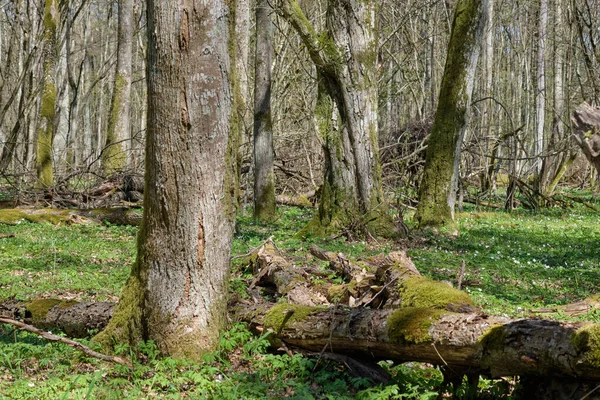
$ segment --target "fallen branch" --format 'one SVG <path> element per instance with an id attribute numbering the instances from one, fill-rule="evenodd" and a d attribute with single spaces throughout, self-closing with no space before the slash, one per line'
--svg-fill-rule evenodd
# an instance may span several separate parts
<path id="1" fill-rule="evenodd" d="M 52 334 L 52 333 L 41 330 L 31 325 L 25 324 L 25 323 L 8 318 L 0 317 L 0 323 L 10 324 L 17 327 L 21 330 L 33 333 L 49 341 L 62 343 L 74 348 L 92 357 L 100 359 L 104 361 L 125 365 L 131 367 L 132 365 L 130 361 L 122 357 L 106 355 L 95 351 L 88 347 L 80 343 L 73 340 Z"/>

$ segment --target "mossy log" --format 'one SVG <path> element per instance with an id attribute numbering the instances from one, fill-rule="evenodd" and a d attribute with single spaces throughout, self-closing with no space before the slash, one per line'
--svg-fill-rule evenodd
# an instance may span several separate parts
<path id="1" fill-rule="evenodd" d="M 12 300 L 7 300 L 0 303 L 0 316 L 19 320 L 41 329 L 57 329 L 63 331 L 70 337 L 85 337 L 91 330 L 103 329 L 111 318 L 115 304 L 107 302 L 88 303 L 56 299 L 40 299 L 27 302 Z"/>
<path id="2" fill-rule="evenodd" d="M 308 193 L 293 195 L 285 195 L 281 194 L 276 196 L 276 202 L 279 204 L 289 206 L 293 206 L 301 208 L 314 208 L 314 201 L 310 200 L 314 198 L 317 192 L 313 191 Z"/>
<path id="3" fill-rule="evenodd" d="M 421 275 L 411 260 L 404 251 L 396 251 L 388 254 L 371 257 L 363 261 L 351 261 L 342 254 L 338 254 L 320 249 L 317 245 L 313 245 L 308 248 L 312 255 L 322 260 L 329 261 L 331 269 L 340 271 L 349 282 L 340 285 L 332 286 L 329 290 L 328 297 L 331 302 L 335 299 L 342 303 L 347 303 L 352 306 L 365 306 L 390 308 L 405 307 L 432 307 L 461 312 L 473 312 L 478 310 L 470 296 L 465 292 L 453 288 L 449 282 L 441 282 L 432 280 Z"/>
<path id="4" fill-rule="evenodd" d="M 275 345 L 282 343 L 288 347 L 317 352 L 328 351 L 366 360 L 419 361 L 492 377 L 511 376 L 562 376 L 600 381 L 600 324 L 570 323 L 532 319 L 511 321 L 505 318 L 476 313 L 463 314 L 429 308 L 402 308 L 394 310 L 376 310 L 361 308 L 336 307 L 330 308 L 310 307 L 279 303 L 275 304 L 263 304 L 235 309 L 237 320 L 248 322 L 259 331 L 273 330 L 270 336 Z"/>
<path id="5" fill-rule="evenodd" d="M 248 259 L 253 269 L 256 276 L 255 280 L 251 285 L 250 289 L 254 288 L 256 285 L 269 287 L 274 286 L 278 296 L 286 298 L 288 302 L 301 305 L 310 306 L 329 304 L 324 295 L 315 290 L 309 286 L 306 273 L 302 268 L 298 267 L 281 256 L 274 243 L 269 240 L 255 251 Z"/>
<path id="6" fill-rule="evenodd" d="M 61 224 L 68 224 L 92 222 L 101 222 L 105 221 L 117 225 L 127 225 L 140 226 L 142 215 L 138 209 L 126 208 L 101 208 L 85 210 L 81 209 L 63 209 L 45 208 L 43 209 L 0 209 L 0 224 L 16 225 L 22 221 L 27 221 L 35 223 L 39 223 L 44 222 L 56 225 Z"/>

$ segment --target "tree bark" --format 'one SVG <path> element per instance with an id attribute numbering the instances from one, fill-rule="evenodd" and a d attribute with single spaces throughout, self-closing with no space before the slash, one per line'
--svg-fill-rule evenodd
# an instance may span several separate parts
<path id="1" fill-rule="evenodd" d="M 258 0 L 256 6 L 256 37 L 254 99 L 254 216 L 256 220 L 273 221 L 277 218 L 277 207 L 275 195 L 275 177 L 273 169 L 274 160 L 273 139 L 273 130 L 271 112 L 271 70 L 273 53 L 272 36 L 273 26 L 270 15 L 272 10 L 268 0 Z"/>
<path id="2" fill-rule="evenodd" d="M 443 227 L 451 233 L 456 233 L 457 229 L 454 219 L 454 207 L 457 185 L 457 172 L 463 136 L 466 129 L 474 80 L 475 69 L 480 51 L 480 45 L 484 25 L 483 2 L 489 0 L 460 0 L 456 6 L 445 68 L 441 86 L 437 112 L 426 152 L 426 161 L 424 173 L 419 190 L 419 205 L 415 217 L 420 227 L 438 229 Z"/>
<path id="3" fill-rule="evenodd" d="M 127 156 L 124 150 L 124 140 L 129 136 L 130 124 L 130 101 L 132 65 L 133 19 L 133 0 L 119 0 L 118 7 L 117 63 L 110 109 L 108 117 L 108 123 L 105 144 L 102 154 L 102 168 L 106 176 L 121 170 L 126 167 Z"/>
<path id="4" fill-rule="evenodd" d="M 372 234 L 384 236 L 395 235 L 394 227 L 388 215 L 382 189 L 378 142 L 377 69 L 376 3 L 350 0 L 334 0 L 329 2 L 326 16 L 327 34 L 319 36 L 302 11 L 296 0 L 282 0 L 281 12 L 299 34 L 308 51 L 329 94 L 335 103 L 340 114 L 342 138 L 336 137 L 337 142 L 344 142 L 343 131 L 347 131 L 352 159 L 344 160 L 353 171 L 354 178 L 352 182 L 337 182 L 346 184 L 338 189 L 344 192 L 344 197 L 351 198 L 355 193 L 358 200 L 356 208 L 348 211 L 360 217 L 350 223 L 362 222 L 365 230 Z M 322 229 L 314 225 L 319 222 L 328 224 L 342 231 L 350 225 L 348 221 L 339 221 L 335 209 L 322 209 L 329 215 L 313 220 L 311 230 L 318 235 L 331 231 L 329 226 Z M 323 191 L 322 196 L 328 195 Z"/>
<path id="5" fill-rule="evenodd" d="M 43 81 L 44 79 L 40 115 L 41 120 L 36 141 L 36 165 L 38 184 L 41 187 L 48 187 L 54 185 L 53 158 L 53 144 L 55 132 L 54 128 L 55 122 L 55 112 L 57 93 L 55 77 L 58 53 L 57 32 L 57 26 L 59 22 L 59 9 L 57 0 L 45 0 L 44 13 L 44 20 Z"/>
<path id="6" fill-rule="evenodd" d="M 592 164 L 598 173 L 598 179 L 600 183 L 600 107 L 592 107 L 583 102 L 573 113 L 571 120 L 573 127 L 573 134 L 576 141 L 589 162 Z"/>
<path id="7" fill-rule="evenodd" d="M 216 345 L 220 329 L 225 322 L 226 294 L 234 210 L 229 171 L 225 164 L 232 111 L 230 80 L 229 30 L 234 26 L 229 23 L 227 5 L 220 0 L 197 2 L 161 1 L 149 0 L 148 5 L 148 119 L 147 124 L 145 205 L 142 226 L 139 234 L 137 258 L 114 315 L 106 329 L 95 338 L 105 345 L 152 339 L 164 353 L 177 357 L 198 358 L 202 352 Z"/>
<path id="8" fill-rule="evenodd" d="M 536 157 L 534 161 L 534 176 L 537 190 L 543 193 L 543 165 L 542 154 L 545 149 L 545 139 L 544 141 L 545 125 L 546 89 L 545 82 L 546 77 L 545 68 L 545 60 L 547 33 L 548 9 L 548 0 L 540 0 L 540 6 L 538 23 L 537 60 L 536 83 L 535 102 L 536 106 L 535 133 L 532 155 Z"/>

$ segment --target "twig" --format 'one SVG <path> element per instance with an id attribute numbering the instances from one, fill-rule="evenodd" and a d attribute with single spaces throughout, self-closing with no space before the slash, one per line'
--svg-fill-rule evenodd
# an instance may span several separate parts
<path id="1" fill-rule="evenodd" d="M 367 307 L 370 303 L 374 301 L 376 297 L 380 294 L 388 287 L 398 279 L 398 277 L 396 277 L 391 280 L 382 288 L 366 303 L 362 306 L 365 307 Z"/>
<path id="2" fill-rule="evenodd" d="M 80 343 L 70 339 L 55 335 L 19 321 L 4 317 L 0 317 L 0 323 L 10 324 L 22 330 L 33 333 L 49 341 L 59 342 L 75 348 L 87 355 L 109 362 L 117 363 L 131 367 L 132 365 L 130 361 L 124 358 L 116 356 L 111 356 L 99 353 Z"/>
<path id="3" fill-rule="evenodd" d="M 600 388 L 600 384 L 599 386 L 597 386 L 591 391 L 581 398 L 580 400 L 583 400 L 587 398 L 597 390 Z"/>
<path id="4" fill-rule="evenodd" d="M 462 286 L 462 284 L 466 271 L 466 263 L 464 259 L 463 258 L 461 268 L 457 277 L 457 289 L 460 290 L 461 290 Z"/>

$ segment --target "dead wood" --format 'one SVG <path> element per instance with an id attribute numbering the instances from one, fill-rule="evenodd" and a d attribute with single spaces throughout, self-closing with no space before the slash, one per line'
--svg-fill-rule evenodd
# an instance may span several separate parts
<path id="1" fill-rule="evenodd" d="M 91 330 L 100 330 L 104 328 L 112 316 L 113 309 L 115 304 L 107 302 L 89 303 L 55 299 L 39 299 L 26 302 L 11 299 L 0 302 L 0 316 L 12 319 L 20 320 L 41 329 L 58 329 L 64 331 L 69 337 L 85 337 Z"/>
<path id="2" fill-rule="evenodd" d="M 571 119 L 573 127 L 573 136 L 587 159 L 594 167 L 598 173 L 598 179 L 600 179 L 600 108 L 591 106 L 586 103 L 583 103 L 573 111 Z"/>
<path id="3" fill-rule="evenodd" d="M 251 258 L 253 261 L 253 267 L 256 277 L 254 281 L 250 286 L 250 289 L 257 285 L 268 286 L 274 286 L 278 295 L 286 298 L 291 303 L 310 306 L 329 304 L 324 295 L 312 289 L 308 284 L 307 276 L 304 270 L 291 263 L 281 256 L 274 243 L 269 240 L 256 250 L 255 256 Z"/>
<path id="4" fill-rule="evenodd" d="M 15 225 L 22 221 L 27 221 L 35 223 L 44 222 L 55 224 L 74 224 L 96 222 L 107 222 L 117 225 L 126 225 L 139 226 L 141 223 L 142 215 L 137 209 L 121 207 L 119 208 L 76 209 L 58 209 L 54 208 L 32 209 L 0 209 L 0 223 L 10 225 Z"/>
<path id="5" fill-rule="evenodd" d="M 599 380 L 600 373 L 595 356 L 591 356 L 600 343 L 585 342 L 589 337 L 586 333 L 600 328 L 600 326 L 582 323 L 570 323 L 530 319 L 512 321 L 505 318 L 478 313 L 461 314 L 427 308 L 402 308 L 395 310 L 376 310 L 360 308 L 336 307 L 327 309 L 299 307 L 291 304 L 261 304 L 251 307 L 237 308 L 236 313 L 237 318 L 263 330 L 272 329 L 271 339 L 275 343 L 281 342 L 291 348 L 299 348 L 310 351 L 326 351 L 349 356 L 359 360 L 371 360 L 417 361 L 441 365 L 460 371 L 468 369 L 473 373 L 494 377 L 522 375 L 547 376 L 563 376 Z M 286 319 L 282 316 L 292 314 Z"/>
<path id="6" fill-rule="evenodd" d="M 10 324 L 17 327 L 21 330 L 33 333 L 49 341 L 58 342 L 65 344 L 78 350 L 89 356 L 100 359 L 104 361 L 126 365 L 130 367 L 132 366 L 131 362 L 123 357 L 106 355 L 95 351 L 88 347 L 80 343 L 70 339 L 55 335 L 49 332 L 43 331 L 33 326 L 5 317 L 0 317 L 0 323 Z"/>
<path id="7" fill-rule="evenodd" d="M 293 195 L 289 195 L 281 194 L 276 196 L 276 202 L 279 204 L 289 206 L 293 206 L 301 208 L 313 208 L 315 204 L 316 191 L 310 191 L 310 192 Z"/>

